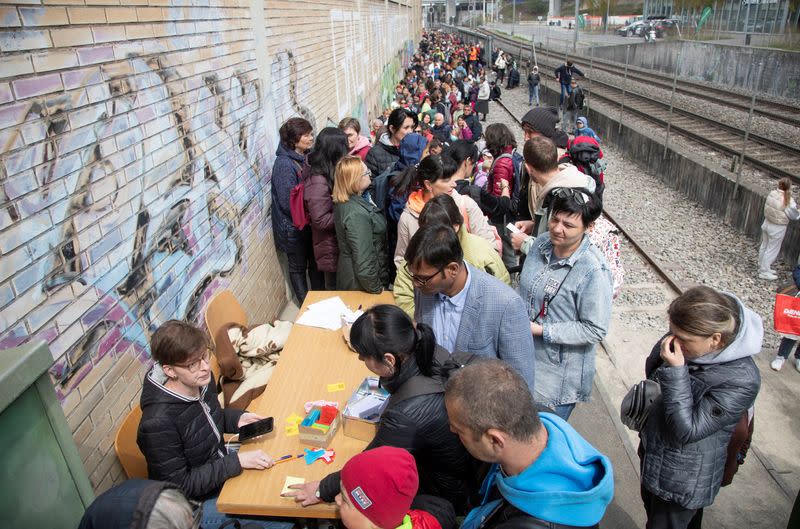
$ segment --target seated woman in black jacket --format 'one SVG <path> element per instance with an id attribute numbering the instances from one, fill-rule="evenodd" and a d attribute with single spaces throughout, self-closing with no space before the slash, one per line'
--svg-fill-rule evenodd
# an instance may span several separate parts
<path id="1" fill-rule="evenodd" d="M 384 445 L 407 449 L 415 458 L 419 473 L 419 493 L 444 498 L 453 504 L 458 515 L 467 511 L 469 495 L 478 490 L 474 461 L 464 448 L 457 435 L 451 433 L 444 403 L 444 388 L 441 376 L 436 374 L 450 354 L 437 346 L 432 328 L 422 323 L 415 325 L 409 316 L 395 305 L 376 305 L 359 317 L 352 326 L 350 337 L 352 345 L 371 372 L 380 376 L 381 385 L 391 394 L 375 437 L 365 450 Z M 324 501 L 332 502 L 340 488 L 339 472 L 328 475 L 322 480 L 294 486 L 297 490 L 288 494 L 306 506 Z"/>
<path id="2" fill-rule="evenodd" d="M 138 429 L 137 442 L 147 462 L 149 478 L 177 484 L 190 499 L 203 501 L 202 527 L 215 527 L 230 518 L 216 510 L 217 497 L 225 481 L 240 474 L 243 469 L 264 470 L 274 465 L 273 460 L 261 450 L 243 451 L 228 454 L 222 433 L 238 433 L 239 427 L 261 419 L 258 415 L 245 411 L 220 407 L 209 363 L 210 353 L 205 333 L 197 327 L 183 321 L 169 320 L 156 330 L 150 340 L 151 355 L 156 362 L 145 377 L 141 397 L 142 418 Z M 292 523 L 260 519 L 250 521 L 271 529 L 291 529 Z"/>

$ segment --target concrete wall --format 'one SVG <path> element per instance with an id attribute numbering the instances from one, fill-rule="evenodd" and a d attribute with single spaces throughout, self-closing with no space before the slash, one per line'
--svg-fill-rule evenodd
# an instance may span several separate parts
<path id="1" fill-rule="evenodd" d="M 630 65 L 650 69 L 654 64 L 656 69 L 670 74 L 674 73 L 679 51 L 682 49 L 678 74 L 683 77 L 748 90 L 757 87 L 760 92 L 782 97 L 800 99 L 800 53 L 773 49 L 689 41 L 660 41 L 655 44 L 644 44 L 640 39 L 630 38 Z M 615 61 L 625 64 L 627 45 L 600 46 L 594 49 L 594 56 Z"/>
<path id="2" fill-rule="evenodd" d="M 420 35 L 420 0 L 297 1 L 229 0 L 46 0 L 46 6 L 6 3 L 0 8 L 0 325 L 0 349 L 36 339 L 47 340 L 53 354 L 51 376 L 92 484 L 98 493 L 124 477 L 112 448 L 116 426 L 138 400 L 142 377 L 149 364 L 148 337 L 159 324 L 172 317 L 201 322 L 205 306 L 216 291 L 228 287 L 238 295 L 254 323 L 272 320 L 286 302 L 284 286 L 275 255 L 270 224 L 270 175 L 281 122 L 297 114 L 311 120 L 317 130 L 350 114 L 359 117 L 366 128 L 368 116 L 386 103 Z"/>
<path id="3" fill-rule="evenodd" d="M 764 216 L 763 209 L 766 196 L 758 190 L 742 183 L 734 196 L 736 174 L 721 169 L 699 155 L 672 144 L 663 158 L 664 145 L 646 131 L 641 132 L 625 124 L 623 115 L 623 127 L 619 129 L 618 114 L 607 116 L 590 107 L 587 118 L 604 143 L 610 143 L 625 152 L 626 156 L 670 186 L 716 214 L 725 222 L 758 241 Z M 794 263 L 800 253 L 800 231 L 790 225 L 783 243 L 781 253 L 787 262 Z M 546 87 L 541 96 L 547 104 L 557 106 L 559 93 Z M 608 175 L 611 180 L 613 185 L 613 175 Z"/>

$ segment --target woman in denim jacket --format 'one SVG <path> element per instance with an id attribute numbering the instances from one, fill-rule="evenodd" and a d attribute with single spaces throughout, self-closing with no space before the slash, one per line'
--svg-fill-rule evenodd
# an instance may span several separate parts
<path id="1" fill-rule="evenodd" d="M 520 279 L 520 293 L 528 304 L 535 351 L 535 399 L 538 403 L 550 407 L 566 421 L 574 408 L 576 402 L 589 400 L 593 383 L 595 346 L 607 334 L 611 313 L 612 289 L 612 276 L 606 260 L 598 248 L 592 244 L 585 232 L 601 214 L 601 203 L 597 196 L 585 189 L 561 188 L 554 190 L 547 232 L 536 238 L 530 237 L 523 242 L 521 251 L 527 255 Z"/>

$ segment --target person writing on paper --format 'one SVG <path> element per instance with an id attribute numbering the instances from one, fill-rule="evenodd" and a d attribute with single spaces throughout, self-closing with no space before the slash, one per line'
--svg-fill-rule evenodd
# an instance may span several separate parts
<path id="1" fill-rule="evenodd" d="M 351 345 L 370 371 L 380 376 L 380 383 L 391 395 L 375 436 L 368 446 L 367 450 L 380 446 L 391 446 L 406 449 L 415 457 L 420 476 L 420 492 L 441 497 L 452 503 L 459 514 L 467 511 L 469 494 L 477 492 L 474 463 L 455 434 L 450 431 L 443 397 L 444 387 L 440 370 L 449 356 L 448 352 L 438 347 L 431 327 L 423 323 L 414 324 L 411 318 L 395 305 L 377 305 L 369 309 L 354 322 L 350 332 Z M 322 480 L 291 486 L 297 490 L 288 494 L 305 507 L 323 501 L 332 502 L 339 490 L 340 472 L 330 474 Z"/>
<path id="2" fill-rule="evenodd" d="M 146 459 L 149 478 L 178 484 L 189 498 L 203 502 L 202 526 L 214 527 L 231 518 L 219 512 L 216 507 L 217 497 L 226 479 L 242 474 L 243 469 L 264 470 L 274 465 L 272 458 L 261 450 L 252 450 L 227 453 L 222 433 L 238 433 L 239 427 L 263 419 L 260 415 L 240 410 L 220 407 L 215 383 L 210 368 L 210 351 L 205 333 L 200 329 L 184 321 L 168 320 L 153 333 L 150 343 L 151 355 L 156 362 L 145 377 L 140 402 L 142 417 L 138 428 L 137 443 Z M 274 529 L 290 529 L 292 524 L 264 519 L 252 520 L 263 527 Z"/>

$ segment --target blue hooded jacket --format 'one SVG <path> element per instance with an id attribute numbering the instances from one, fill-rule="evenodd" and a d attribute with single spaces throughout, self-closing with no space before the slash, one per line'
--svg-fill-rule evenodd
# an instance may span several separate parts
<path id="1" fill-rule="evenodd" d="M 581 117 L 577 118 L 576 122 L 584 122 L 584 127 L 580 128 L 575 127 L 574 137 L 587 136 L 592 138 L 599 143 L 601 143 L 599 136 L 595 132 L 595 131 L 588 126 L 588 119 L 582 115 Z"/>
<path id="2" fill-rule="evenodd" d="M 497 464 L 493 465 L 481 488 L 482 503 L 468 514 L 461 529 L 478 529 L 504 500 L 530 516 L 546 522 L 575 526 L 591 526 L 599 523 L 613 497 L 614 489 L 612 466 L 609 459 L 599 452 L 584 439 L 565 421 L 554 414 L 540 413 L 540 417 L 548 433 L 547 445 L 536 461 L 520 474 L 506 477 Z M 503 498 L 492 501 L 496 489 Z"/>
<path id="3" fill-rule="evenodd" d="M 422 157 L 423 152 L 428 143 L 425 137 L 417 133 L 409 133 L 401 140 L 400 147 L 400 156 L 397 162 L 395 162 L 391 169 L 391 173 L 402 171 L 408 167 L 419 163 Z M 395 196 L 393 188 L 390 187 L 388 192 L 389 198 L 389 202 L 387 215 L 396 225 L 399 220 L 408 198 L 408 194 L 402 197 Z"/>

